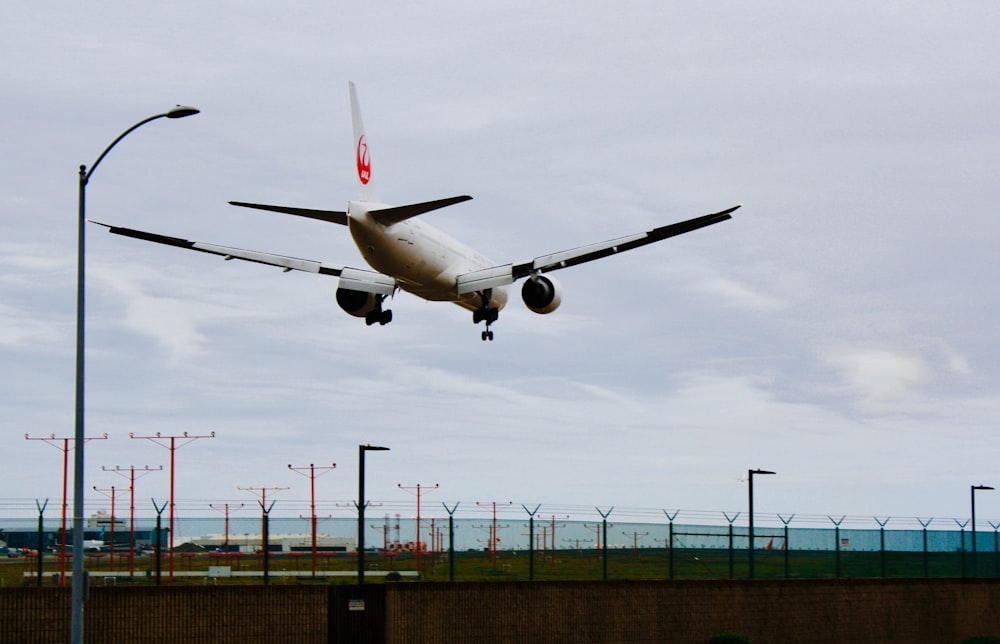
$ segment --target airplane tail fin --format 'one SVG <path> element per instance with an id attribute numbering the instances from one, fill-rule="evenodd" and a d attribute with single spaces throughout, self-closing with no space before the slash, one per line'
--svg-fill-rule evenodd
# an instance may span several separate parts
<path id="1" fill-rule="evenodd" d="M 372 165 L 370 151 L 363 123 L 355 84 L 349 81 L 349 88 L 353 129 L 356 167 L 360 190 L 360 201 L 375 202 L 379 201 L 372 173 Z"/>

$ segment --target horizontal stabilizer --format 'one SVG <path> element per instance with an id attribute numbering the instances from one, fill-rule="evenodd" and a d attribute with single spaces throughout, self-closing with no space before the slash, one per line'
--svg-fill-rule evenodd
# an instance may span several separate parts
<path id="1" fill-rule="evenodd" d="M 470 200 L 472 196 L 464 195 L 434 201 L 369 210 L 369 215 L 384 225 L 390 225 L 438 209 Z"/>
<path id="2" fill-rule="evenodd" d="M 260 204 L 233 201 L 229 201 L 231 205 L 294 215 L 321 220 L 347 226 L 347 213 L 343 211 L 322 210 Z"/>

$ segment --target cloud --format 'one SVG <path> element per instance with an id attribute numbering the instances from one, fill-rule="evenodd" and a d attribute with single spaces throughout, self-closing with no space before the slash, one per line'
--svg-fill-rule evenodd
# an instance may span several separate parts
<path id="1" fill-rule="evenodd" d="M 851 396 L 859 400 L 862 407 L 876 412 L 908 397 L 929 381 L 930 371 L 922 356 L 908 355 L 896 350 L 873 348 L 839 348 L 827 350 L 823 363 L 839 372 L 845 387 Z"/>

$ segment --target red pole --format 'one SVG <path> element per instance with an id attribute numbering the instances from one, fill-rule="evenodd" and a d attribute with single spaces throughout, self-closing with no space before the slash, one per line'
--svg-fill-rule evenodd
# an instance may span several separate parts
<path id="1" fill-rule="evenodd" d="M 134 577 L 134 553 L 135 547 L 134 524 L 134 498 L 135 476 L 135 469 L 131 467 L 130 472 L 130 537 L 129 560 L 129 575 Z"/>
<path id="2" fill-rule="evenodd" d="M 153 436 L 137 436 L 130 432 L 129 437 L 135 439 L 146 439 L 170 450 L 170 501 L 169 529 L 170 535 L 169 546 L 170 550 L 168 559 L 169 565 L 169 584 L 173 586 L 174 568 L 174 543 L 175 493 L 175 452 L 178 447 L 174 439 L 181 438 L 186 441 L 179 446 L 181 447 L 200 438 L 215 438 L 215 431 L 207 435 L 192 436 L 186 432 L 178 436 L 163 436 L 159 433 Z M 169 446 L 159 441 L 169 438 Z"/>
<path id="3" fill-rule="evenodd" d="M 229 532 L 229 503 L 225 503 L 222 507 L 224 512 L 224 547 L 226 555 L 226 565 L 230 565 L 230 555 Z M 218 510 L 219 506 L 213 504 L 209 504 L 210 508 Z M 236 509 L 243 508 L 245 504 L 241 503 Z"/>
<path id="4" fill-rule="evenodd" d="M 25 440 L 40 440 L 54 446 L 63 452 L 63 498 L 61 518 L 61 533 L 60 573 L 59 580 L 60 586 L 65 586 L 67 549 L 67 519 L 68 497 L 68 455 L 70 438 L 57 438 L 54 433 L 47 437 L 33 438 L 25 433 Z M 62 447 L 57 446 L 56 441 L 61 441 Z M 104 434 L 100 439 L 106 439 L 108 434 Z M 94 440 L 94 438 L 85 438 L 84 441 Z"/>
<path id="5" fill-rule="evenodd" d="M 313 464 L 310 464 L 310 475 L 311 515 L 311 543 L 312 575 L 316 576 L 317 560 L 317 520 L 315 504 L 315 473 Z"/>
<path id="6" fill-rule="evenodd" d="M 415 487 L 416 491 L 417 503 L 416 530 L 415 559 L 416 567 L 418 572 L 421 570 L 420 565 L 420 547 L 421 543 L 420 539 L 421 505 L 420 506 L 422 489 L 419 483 Z M 397 483 L 397 487 L 404 490 L 409 491 L 414 488 L 405 487 Z M 432 489 L 436 489 L 440 487 L 439 484 L 434 484 Z"/>
<path id="7" fill-rule="evenodd" d="M 97 492 L 110 496 L 111 500 L 111 513 L 110 536 L 110 540 L 111 544 L 109 558 L 109 571 L 114 571 L 115 520 L 115 501 L 118 491 L 114 485 L 106 489 L 102 489 L 95 486 L 92 488 Z"/>
<path id="8" fill-rule="evenodd" d="M 109 553 L 109 571 L 114 571 L 114 552 L 115 540 L 114 536 L 115 522 L 115 486 L 111 486 L 111 516 L 110 539 L 111 543 Z"/>
<path id="9" fill-rule="evenodd" d="M 130 529 L 129 552 L 129 573 L 130 577 L 134 575 L 135 539 L 135 507 L 134 503 L 135 493 L 136 467 L 131 465 L 128 469 L 117 466 L 113 468 L 102 467 L 103 470 L 113 472 L 121 476 L 125 477 L 124 471 L 127 469 L 129 473 L 128 477 L 129 481 L 130 503 L 129 519 Z M 154 471 L 162 471 L 162 465 L 155 468 L 145 466 L 140 470 L 145 474 Z"/>
<path id="10" fill-rule="evenodd" d="M 61 542 L 60 573 L 60 587 L 65 585 L 66 552 L 67 544 L 67 507 L 68 489 L 67 485 L 68 469 L 68 438 L 64 438 L 63 443 L 63 498 L 61 524 L 62 537 Z"/>
<path id="11" fill-rule="evenodd" d="M 317 572 L 318 549 L 317 544 L 317 519 L 315 501 L 315 490 L 316 468 L 313 463 L 308 466 L 310 480 L 311 512 L 311 547 L 312 569 L 312 575 L 315 576 Z M 322 474 L 336 468 L 336 464 L 334 462 L 331 466 L 319 468 Z M 289 463 L 288 468 L 301 474 L 305 474 L 301 471 L 307 469 L 303 467 L 294 467 Z"/>
<path id="12" fill-rule="evenodd" d="M 114 537 L 115 519 L 115 486 L 111 486 L 111 515 L 110 538 L 111 543 L 109 553 L 109 571 L 114 571 L 114 551 L 115 541 Z"/>

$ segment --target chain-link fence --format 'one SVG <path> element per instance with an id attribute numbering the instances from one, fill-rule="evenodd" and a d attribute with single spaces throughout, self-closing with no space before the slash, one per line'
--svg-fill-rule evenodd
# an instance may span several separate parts
<path id="1" fill-rule="evenodd" d="M 752 537 L 744 513 L 666 510 L 528 506 L 444 502 L 417 519 L 412 504 L 375 503 L 369 507 L 364 528 L 366 576 L 436 580 L 507 579 L 706 579 L 872 577 L 1000 577 L 1000 522 L 978 522 L 974 532 L 970 520 L 949 519 L 756 514 Z M 141 583 L 308 583 L 318 578 L 355 582 L 357 571 L 358 520 L 350 502 L 318 504 L 316 514 L 279 515 L 313 507 L 292 501 L 272 508 L 266 519 L 258 508 L 242 502 L 184 502 L 176 504 L 172 539 L 167 506 L 156 506 L 161 514 L 114 515 L 94 503 L 84 535 L 86 568 L 97 584 Z M 63 531 L 62 517 L 43 516 L 40 534 L 37 517 L 25 516 L 27 503 L 6 505 L 20 515 L 0 520 L 0 539 L 5 545 L 0 573 L 2 584 L 56 585 L 65 582 L 72 543 L 71 530 Z"/>

